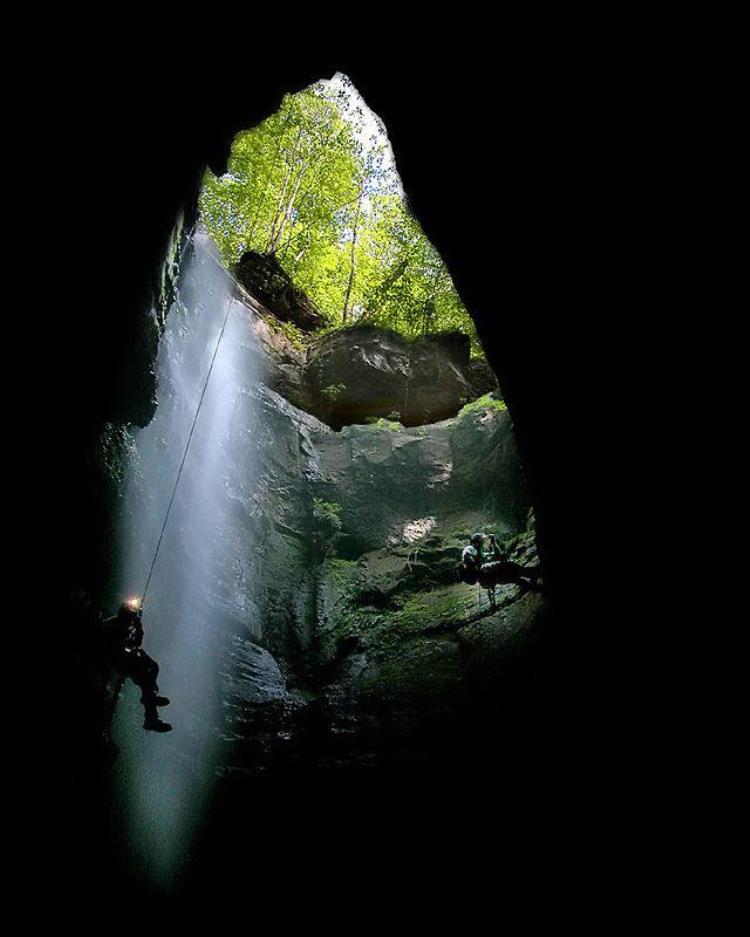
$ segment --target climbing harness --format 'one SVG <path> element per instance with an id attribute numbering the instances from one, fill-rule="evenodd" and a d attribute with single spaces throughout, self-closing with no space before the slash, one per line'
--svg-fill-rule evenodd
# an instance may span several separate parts
<path id="1" fill-rule="evenodd" d="M 228 301 L 227 308 L 220 333 L 215 347 L 187 440 L 185 448 L 172 491 L 153 557 L 144 589 L 141 598 L 141 609 L 143 608 L 155 565 L 164 536 L 171 510 L 175 499 L 176 493 L 189 450 L 199 415 L 202 406 L 221 342 L 223 338 L 231 309 L 232 304 L 234 300 L 231 296 Z"/>

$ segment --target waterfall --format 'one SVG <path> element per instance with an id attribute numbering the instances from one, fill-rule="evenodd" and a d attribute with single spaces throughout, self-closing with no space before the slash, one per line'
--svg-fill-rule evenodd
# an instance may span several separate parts
<path id="1" fill-rule="evenodd" d="M 247 307 L 234 298 L 234 281 L 219 264 L 216 249 L 206 234 L 196 230 L 185 242 L 174 301 L 168 313 L 157 356 L 157 410 L 151 423 L 135 435 L 124 483 L 121 522 L 121 569 L 118 591 L 121 596 L 139 595 L 144 587 L 204 385 L 205 394 L 154 568 L 144 608 L 145 650 L 160 663 L 159 690 L 172 701 L 161 715 L 173 724 L 173 732 L 163 735 L 143 731 L 139 690 L 127 681 L 120 698 L 112 733 L 122 752 L 115 768 L 119 816 L 125 845 L 147 882 L 167 889 L 178 875 L 212 786 L 222 734 L 221 682 L 233 634 L 257 635 L 259 628 L 246 566 L 237 563 L 241 516 L 251 509 L 257 450 L 254 391 L 262 369 Z M 226 327 L 208 384 L 206 378 L 227 311 Z"/>

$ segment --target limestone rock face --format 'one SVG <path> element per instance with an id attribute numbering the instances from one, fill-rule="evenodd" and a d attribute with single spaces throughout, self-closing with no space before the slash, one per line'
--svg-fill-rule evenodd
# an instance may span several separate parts
<path id="1" fill-rule="evenodd" d="M 220 621 L 227 638 L 219 653 L 220 693 L 224 723 L 214 729 L 222 740 L 221 762 L 228 772 L 251 772 L 294 749 L 299 757 L 354 762 L 379 750 L 384 738 L 402 738 L 452 708 L 480 662 L 493 670 L 496 660 L 532 626 L 545 601 L 540 595 L 522 595 L 516 585 L 501 587 L 496 609 L 480 589 L 456 581 L 455 570 L 463 546 L 475 530 L 493 531 L 507 545 L 515 538 L 527 538 L 514 556 L 534 566 L 533 533 L 526 533 L 529 506 L 509 412 L 492 393 L 477 400 L 477 387 L 496 386 L 490 375 L 470 363 L 468 342 L 460 335 L 409 343 L 380 330 L 352 329 L 315 340 L 309 348 L 299 348 L 275 326 L 258 298 L 243 294 L 233 318 L 235 347 L 232 417 L 222 444 L 221 483 L 214 508 L 218 535 L 205 549 L 217 571 L 202 594 L 207 620 Z M 191 558 L 182 555 L 178 537 L 176 548 L 164 552 L 160 575 L 167 577 Z M 323 393 L 330 385 L 346 385 L 333 395 Z"/>
<path id="2" fill-rule="evenodd" d="M 488 516 L 498 516 L 504 531 L 516 531 L 524 522 L 527 506 L 519 462 L 513 441 L 511 421 L 508 412 L 490 407 L 468 412 L 450 420 L 411 429 L 385 421 L 369 426 L 348 426 L 339 433 L 315 433 L 316 475 L 313 487 L 318 496 L 341 505 L 342 528 L 338 538 L 338 553 L 349 558 L 386 545 L 407 543 L 462 512 L 485 511 Z"/>
<path id="3" fill-rule="evenodd" d="M 457 527 L 467 536 L 475 528 L 487 523 L 502 537 L 512 536 L 525 526 L 528 505 L 508 412 L 490 405 L 463 412 L 459 417 L 411 430 L 387 421 L 334 431 L 263 384 L 247 388 L 258 405 L 239 413 L 235 433 L 253 442 L 257 473 L 250 496 L 242 462 L 227 471 L 228 527 L 226 540 L 235 546 L 226 564 L 235 570 L 235 581 L 255 584 L 247 607 L 255 610 L 256 632 L 269 649 L 287 659 L 304 674 L 315 668 L 317 614 L 324 571 L 320 565 L 333 545 L 336 556 L 349 562 L 377 549 L 406 549 L 438 535 L 443 538 Z M 459 539 L 436 553 L 431 560 L 441 582 L 450 577 L 463 545 Z"/>
<path id="4" fill-rule="evenodd" d="M 433 423 L 456 415 L 462 406 L 485 391 L 476 391 L 470 379 L 470 346 L 468 337 L 460 333 L 449 333 L 408 341 L 395 333 L 374 327 L 362 326 L 338 331 L 319 339 L 310 350 L 307 369 L 313 396 L 317 402 L 320 415 L 334 428 L 364 422 L 373 417 L 392 418 L 407 426 Z M 485 374 L 481 386 L 487 383 Z"/>
<path id="5" fill-rule="evenodd" d="M 355 424 L 364 424 L 380 418 L 395 420 L 406 426 L 416 426 L 438 422 L 456 415 L 465 404 L 489 392 L 498 393 L 498 382 L 487 361 L 470 359 L 470 344 L 467 336 L 456 332 L 427 336 L 416 341 L 408 341 L 396 333 L 370 326 L 353 327 L 309 339 L 302 348 L 285 336 L 269 314 L 270 308 L 252 294 L 243 292 L 240 298 L 251 312 L 251 323 L 264 359 L 265 383 L 296 406 L 336 429 Z"/>
<path id="6" fill-rule="evenodd" d="M 269 323 L 257 301 L 242 299 L 247 328 L 242 350 L 248 374 L 263 375 L 260 381 L 248 378 L 234 412 L 223 468 L 225 500 L 220 507 L 222 578 L 209 593 L 237 623 L 234 633 L 263 647 L 282 666 L 280 670 L 244 646 L 235 646 L 231 696 L 244 705 L 268 692 L 274 699 L 296 686 L 319 683 L 326 600 L 343 569 L 362 562 L 372 580 L 361 587 L 361 598 L 387 609 L 406 590 L 468 588 L 454 583 L 453 574 L 464 542 L 475 529 L 485 527 L 506 540 L 525 529 L 529 505 L 509 415 L 502 402 L 488 395 L 447 419 L 408 428 L 392 419 L 349 425 L 338 431 L 298 404 L 313 405 L 302 374 L 316 362 L 323 369 L 327 347 L 343 367 L 345 351 L 386 380 L 444 369 L 455 394 L 467 387 L 458 366 L 468 364 L 468 345 L 461 336 L 417 343 L 418 352 L 407 360 L 400 342 L 376 332 L 352 330 L 331 337 L 319 355 L 307 356 Z M 342 658 L 334 647 L 324 666 L 340 665 L 357 651 L 346 628 L 341 630 L 348 651 Z M 363 381 L 363 404 L 370 385 Z"/>

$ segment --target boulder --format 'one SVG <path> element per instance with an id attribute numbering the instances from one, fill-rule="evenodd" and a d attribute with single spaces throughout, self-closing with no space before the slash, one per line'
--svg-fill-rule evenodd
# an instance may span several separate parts
<path id="1" fill-rule="evenodd" d="M 318 329 L 325 320 L 303 293 L 295 288 L 275 259 L 247 251 L 235 269 L 235 277 L 242 290 L 237 299 L 248 307 L 264 360 L 264 382 L 295 405 L 337 430 L 352 424 L 364 424 L 384 417 L 407 426 L 425 425 L 453 417 L 467 403 L 498 389 L 497 378 L 487 361 L 470 359 L 470 338 L 459 331 L 445 332 L 410 340 L 390 330 L 375 326 L 355 326 L 308 338 L 295 344 L 274 324 L 276 320 L 292 321 L 306 330 Z"/>
<path id="2" fill-rule="evenodd" d="M 305 331 L 313 331 L 322 327 L 326 322 L 325 318 L 310 299 L 292 283 L 290 278 L 275 256 L 248 251 L 241 258 L 235 267 L 234 274 L 239 283 L 252 294 L 281 321 L 292 322 Z"/>
<path id="3" fill-rule="evenodd" d="M 455 416 L 464 404 L 479 396 L 470 380 L 470 345 L 468 337 L 457 332 L 434 335 L 410 341 L 393 332 L 371 326 L 357 326 L 334 332 L 319 339 L 308 353 L 307 374 L 317 414 L 335 429 L 379 418 L 393 419 L 408 427 L 432 423 Z M 482 372 L 481 387 L 487 383 L 487 375 Z"/>
<path id="4" fill-rule="evenodd" d="M 498 381 L 496 375 L 487 361 L 483 359 L 471 360 L 464 373 L 472 387 L 475 397 L 485 396 L 485 394 L 498 391 Z"/>
<path id="5" fill-rule="evenodd" d="M 374 327 L 354 327 L 312 339 L 305 348 L 296 347 L 273 323 L 260 304 L 247 295 L 242 301 L 257 315 L 249 317 L 258 342 L 264 383 L 296 406 L 337 430 L 349 425 L 370 423 L 383 418 L 409 426 L 425 425 L 455 416 L 463 405 L 498 389 L 497 379 L 486 361 L 469 359 L 469 339 L 461 333 L 445 333 L 410 342 L 389 331 Z"/>

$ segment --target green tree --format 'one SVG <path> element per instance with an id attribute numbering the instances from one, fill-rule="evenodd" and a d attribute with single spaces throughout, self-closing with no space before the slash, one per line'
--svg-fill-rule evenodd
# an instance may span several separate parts
<path id="1" fill-rule="evenodd" d="M 366 131 L 363 109 L 352 108 L 345 82 L 334 94 L 322 83 L 297 94 L 286 96 L 279 111 L 257 127 L 238 135 L 233 144 L 226 174 L 218 178 L 207 171 L 200 196 L 201 217 L 229 267 L 247 250 L 274 255 L 297 285 L 309 295 L 335 328 L 360 323 L 378 324 L 412 337 L 453 328 L 470 335 L 474 354 L 482 354 L 473 325 L 442 260 L 407 207 L 393 163 L 388 158 L 384 134 Z"/>

